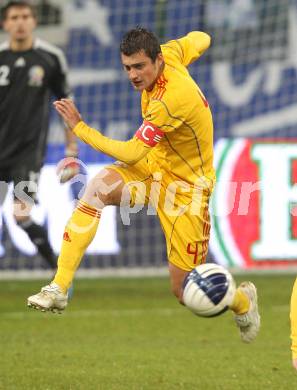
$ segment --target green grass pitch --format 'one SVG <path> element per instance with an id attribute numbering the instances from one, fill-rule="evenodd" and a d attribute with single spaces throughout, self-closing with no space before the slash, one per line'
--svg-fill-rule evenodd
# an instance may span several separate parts
<path id="1" fill-rule="evenodd" d="M 289 331 L 289 301 L 294 275 L 272 275 L 266 276 L 252 275 L 247 278 L 257 283 L 262 319 L 261 333 L 253 345 L 242 344 L 230 313 L 211 319 L 198 318 L 178 304 L 170 292 L 168 278 L 78 280 L 75 283 L 75 292 L 70 305 L 62 315 L 37 312 L 26 307 L 26 297 L 38 291 L 45 281 L 0 281 L 0 389 L 45 390 L 173 390 L 178 389 L 197 390 L 236 390 L 297 389 L 297 376 L 291 367 Z M 244 278 L 238 276 L 235 281 L 240 282 Z"/>

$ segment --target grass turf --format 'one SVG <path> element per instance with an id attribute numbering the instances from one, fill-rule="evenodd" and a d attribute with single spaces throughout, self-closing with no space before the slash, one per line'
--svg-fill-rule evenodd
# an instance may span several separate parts
<path id="1" fill-rule="evenodd" d="M 111 390 L 161 390 L 190 389 L 207 390 L 236 390 L 297 389 L 297 376 L 291 367 L 290 359 L 289 320 L 289 299 L 294 277 L 284 275 L 258 276 L 248 277 L 257 284 L 262 318 L 262 329 L 256 341 L 250 345 L 243 344 L 239 339 L 238 331 L 229 312 L 219 317 L 211 319 L 198 318 L 177 303 L 169 292 L 169 280 L 165 278 L 129 279 L 76 280 L 73 300 L 63 315 L 43 313 L 27 309 L 25 303 L 27 296 L 38 291 L 45 281 L 0 281 L 0 389 L 61 390 L 90 389 Z M 236 277 L 237 282 L 243 281 L 243 277 Z"/>

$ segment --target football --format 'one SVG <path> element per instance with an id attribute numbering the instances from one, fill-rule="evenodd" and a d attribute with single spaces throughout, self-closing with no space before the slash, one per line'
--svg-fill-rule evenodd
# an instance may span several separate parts
<path id="1" fill-rule="evenodd" d="M 184 283 L 183 300 L 185 305 L 196 315 L 204 317 L 211 317 L 219 315 L 226 311 L 233 301 L 236 289 L 236 284 L 230 272 L 220 265 L 212 263 L 206 263 L 198 266 L 191 271 L 186 278 Z"/>

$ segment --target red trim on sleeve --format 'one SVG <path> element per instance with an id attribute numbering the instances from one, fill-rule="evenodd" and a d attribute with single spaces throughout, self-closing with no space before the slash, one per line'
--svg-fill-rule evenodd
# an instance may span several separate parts
<path id="1" fill-rule="evenodd" d="M 135 135 L 136 137 L 149 146 L 153 147 L 159 143 L 163 137 L 164 136 L 164 132 L 160 130 L 160 129 L 150 122 L 144 120 L 143 123 L 137 131 Z"/>

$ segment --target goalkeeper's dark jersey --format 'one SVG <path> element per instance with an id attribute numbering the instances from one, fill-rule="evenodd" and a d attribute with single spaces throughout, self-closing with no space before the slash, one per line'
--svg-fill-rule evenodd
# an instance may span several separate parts
<path id="1" fill-rule="evenodd" d="M 41 165 L 44 157 L 48 130 L 48 125 L 51 95 L 60 98 L 69 96 L 70 91 L 67 81 L 67 65 L 65 57 L 61 50 L 54 46 L 37 38 L 31 50 L 16 52 L 11 50 L 8 42 L 0 45 L 0 169 L 21 164 L 26 161 L 35 161 L 36 166 Z"/>

